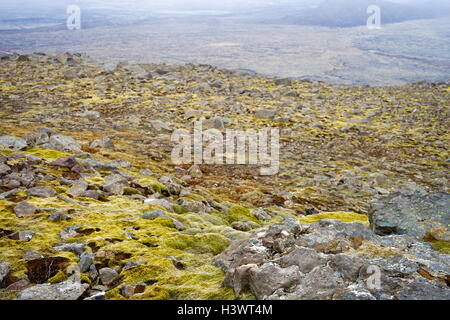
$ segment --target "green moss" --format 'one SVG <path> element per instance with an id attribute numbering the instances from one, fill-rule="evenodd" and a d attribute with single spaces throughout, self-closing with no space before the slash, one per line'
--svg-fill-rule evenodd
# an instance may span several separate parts
<path id="1" fill-rule="evenodd" d="M 446 254 L 450 254 L 450 241 L 438 241 L 434 240 L 436 241 L 430 241 L 434 249 L 442 253 Z"/>
<path id="2" fill-rule="evenodd" d="M 164 193 L 168 194 L 168 190 L 166 186 L 159 182 L 156 178 L 152 177 L 145 177 L 136 180 L 136 184 L 137 184 L 145 188 L 150 188 L 152 189 L 154 193 L 158 193 L 162 194 Z"/>
<path id="3" fill-rule="evenodd" d="M 49 160 L 54 160 L 60 158 L 69 156 L 69 154 L 60 152 L 55 150 L 45 149 L 41 149 L 34 148 L 27 150 L 26 153 L 37 157 L 42 158 Z"/>
<path id="4" fill-rule="evenodd" d="M 226 217 L 227 221 L 230 223 L 237 221 L 244 221 L 242 220 L 252 221 L 259 224 L 259 220 L 256 218 L 254 216 L 249 209 L 246 208 L 241 206 L 234 206 L 229 209 L 228 208 L 228 213 Z"/>
<path id="5" fill-rule="evenodd" d="M 166 239 L 164 243 L 168 247 L 181 250 L 185 250 L 190 252 L 203 253 L 210 253 L 214 255 L 218 254 L 224 250 L 228 246 L 230 241 L 222 235 L 218 234 L 211 234 L 202 234 L 192 235 L 180 234 L 176 236 Z"/>
<path id="6" fill-rule="evenodd" d="M 167 288 L 158 286 L 148 286 L 145 291 L 144 293 L 134 296 L 133 295 L 133 299 L 140 300 L 168 300 L 172 298 L 170 292 Z"/>
<path id="7" fill-rule="evenodd" d="M 174 205 L 173 208 L 174 212 L 178 214 L 184 214 L 190 212 L 187 209 L 180 205 Z"/>
<path id="8" fill-rule="evenodd" d="M 126 300 L 126 298 L 121 295 L 120 292 L 120 287 L 117 287 L 113 289 L 106 292 L 105 297 L 106 300 Z"/>
<path id="9" fill-rule="evenodd" d="M 10 291 L 0 290 L 0 301 L 3 301 L 12 300 L 17 296 L 18 292 L 19 291 Z"/>
<path id="10" fill-rule="evenodd" d="M 16 152 L 16 151 L 13 150 L 0 148 L 0 156 L 8 156 Z"/>
<path id="11" fill-rule="evenodd" d="M 197 194 L 190 193 L 190 194 L 184 196 L 180 198 L 181 200 L 194 201 L 198 201 L 200 202 L 205 200 L 204 197 L 201 196 Z"/>
<path id="12" fill-rule="evenodd" d="M 68 277 L 64 272 L 60 270 L 56 275 L 49 279 L 48 278 L 48 283 L 59 283 L 64 281 L 68 279 Z"/>
<path id="13" fill-rule="evenodd" d="M 89 274 L 81 274 L 80 277 L 80 279 L 82 283 L 86 283 L 91 284 L 92 282 L 89 276 L 87 275 Z"/>
<path id="14" fill-rule="evenodd" d="M 123 277 L 123 282 L 129 284 L 137 284 L 141 283 L 158 281 L 165 277 L 169 273 L 175 269 L 172 263 L 169 259 L 163 258 L 154 257 L 149 264 L 139 266 L 126 270 L 122 272 Z"/>
<path id="15" fill-rule="evenodd" d="M 325 212 L 300 218 L 299 221 L 302 223 L 308 224 L 315 223 L 323 219 L 332 219 L 339 220 L 343 222 L 357 222 L 367 226 L 369 225 L 369 221 L 367 216 L 359 214 L 352 212 L 346 212 L 340 211 L 338 212 Z"/>

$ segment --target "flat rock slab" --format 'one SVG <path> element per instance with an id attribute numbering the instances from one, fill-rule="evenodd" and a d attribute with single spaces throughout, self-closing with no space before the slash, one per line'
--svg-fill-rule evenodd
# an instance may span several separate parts
<path id="1" fill-rule="evenodd" d="M 76 300 L 81 297 L 88 287 L 88 285 L 70 281 L 67 281 L 56 284 L 43 284 L 34 286 L 26 289 L 20 292 L 19 295 L 13 300 Z"/>
<path id="2" fill-rule="evenodd" d="M 406 234 L 414 237 L 420 240 L 427 236 L 442 241 L 450 241 L 450 231 L 449 227 L 450 221 L 450 193 L 439 193 L 423 195 L 418 193 L 407 195 L 395 193 L 380 200 L 373 204 L 369 212 L 369 217 L 372 229 L 376 233 L 380 235 L 399 234 Z"/>

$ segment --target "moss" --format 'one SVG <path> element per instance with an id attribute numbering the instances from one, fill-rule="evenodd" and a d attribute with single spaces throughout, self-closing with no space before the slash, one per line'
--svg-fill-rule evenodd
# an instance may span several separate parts
<path id="1" fill-rule="evenodd" d="M 106 300 L 126 300 L 126 298 L 121 295 L 120 292 L 120 287 L 117 287 L 113 289 L 106 292 L 105 297 Z"/>
<path id="2" fill-rule="evenodd" d="M 435 241 L 430 241 L 430 242 L 434 249 L 442 253 L 446 254 L 450 254 L 450 241 L 441 241 L 433 240 Z"/>
<path id="3" fill-rule="evenodd" d="M 0 290 L 0 301 L 3 301 L 12 300 L 17 296 L 18 292 L 19 291 L 12 291 Z"/>
<path id="4" fill-rule="evenodd" d="M 158 281 L 165 277 L 169 273 L 175 269 L 170 259 L 163 258 L 165 259 L 154 256 L 152 260 L 147 265 L 142 265 L 129 269 L 122 272 L 123 277 L 123 282 L 129 284 L 135 284 L 153 282 Z"/>
<path id="5" fill-rule="evenodd" d="M 69 154 L 60 152 L 55 150 L 33 148 L 26 151 L 27 154 L 42 158 L 49 160 L 54 160 L 60 158 L 69 156 Z"/>
<path id="6" fill-rule="evenodd" d="M 372 243 L 367 241 L 363 241 L 357 252 L 360 255 L 371 258 L 376 257 L 387 258 L 396 256 L 400 254 L 401 254 L 401 250 L 392 248 L 378 246 Z"/>
<path id="7" fill-rule="evenodd" d="M 152 177 L 145 177 L 136 180 L 136 184 L 140 185 L 142 187 L 146 188 L 150 188 L 152 189 L 154 193 L 158 193 L 162 194 L 164 193 L 168 194 L 169 193 L 167 187 L 158 181 L 156 178 Z"/>
<path id="8" fill-rule="evenodd" d="M 145 291 L 144 293 L 134 296 L 133 295 L 133 299 L 140 300 L 167 300 L 171 299 L 171 295 L 169 290 L 168 289 L 164 287 L 154 286 L 148 286 Z"/>
<path id="9" fill-rule="evenodd" d="M 200 202 L 205 200 L 204 197 L 201 196 L 197 194 L 190 193 L 190 194 L 184 196 L 179 199 L 181 200 L 194 201 L 198 201 Z"/>
<path id="10" fill-rule="evenodd" d="M 68 279 L 68 276 L 64 272 L 60 270 L 56 275 L 49 279 L 48 280 L 47 282 L 50 283 L 59 283 L 64 281 Z"/>
<path id="11" fill-rule="evenodd" d="M 16 152 L 16 151 L 8 149 L 0 148 L 0 156 L 8 156 Z"/>
<path id="12" fill-rule="evenodd" d="M 140 193 L 137 189 L 130 187 L 125 187 L 123 190 L 123 194 L 126 195 L 133 195 L 140 194 Z"/>
<path id="13" fill-rule="evenodd" d="M 340 211 L 338 212 L 325 212 L 300 218 L 299 221 L 302 223 L 308 224 L 315 223 L 323 219 L 332 219 L 339 220 L 343 222 L 357 222 L 367 226 L 369 225 L 369 221 L 367 216 L 359 214 L 352 212 L 346 212 Z"/>
<path id="14" fill-rule="evenodd" d="M 165 245 L 172 248 L 181 250 L 185 250 L 190 252 L 203 253 L 210 253 L 214 255 L 218 254 L 224 250 L 228 246 L 230 242 L 227 238 L 219 234 L 202 234 L 192 235 L 180 234 L 165 240 Z"/>
<path id="15" fill-rule="evenodd" d="M 231 224 L 232 222 L 245 220 L 252 221 L 259 224 L 259 220 L 256 218 L 254 216 L 249 209 L 246 208 L 241 206 L 234 206 L 229 209 L 228 208 L 228 213 L 226 217 L 227 221 Z"/>
<path id="16" fill-rule="evenodd" d="M 184 214 L 189 212 L 186 208 L 180 205 L 174 205 L 173 208 L 174 212 L 178 214 Z"/>
<path id="17" fill-rule="evenodd" d="M 80 277 L 80 279 L 82 283 L 86 283 L 91 284 L 92 282 L 88 274 L 81 274 Z"/>

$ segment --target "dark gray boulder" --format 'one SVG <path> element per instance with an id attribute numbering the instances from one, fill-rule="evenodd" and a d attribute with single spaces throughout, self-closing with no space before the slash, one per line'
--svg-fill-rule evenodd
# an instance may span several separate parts
<path id="1" fill-rule="evenodd" d="M 420 240 L 427 236 L 435 240 L 450 241 L 450 231 L 449 227 L 450 221 L 450 193 L 444 193 L 424 194 L 416 193 L 409 195 L 399 193 L 395 193 L 372 204 L 369 214 L 369 218 L 372 230 L 377 234 L 381 235 L 398 234 L 406 234 Z"/>

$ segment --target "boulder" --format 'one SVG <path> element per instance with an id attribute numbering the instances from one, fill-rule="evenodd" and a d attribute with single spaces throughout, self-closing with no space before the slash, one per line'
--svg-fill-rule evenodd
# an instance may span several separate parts
<path id="1" fill-rule="evenodd" d="M 29 196 L 33 196 L 45 198 L 53 197 L 57 194 L 55 190 L 52 188 L 48 186 L 38 186 L 26 190 L 26 192 Z"/>
<path id="2" fill-rule="evenodd" d="M 114 269 L 108 268 L 103 268 L 99 270 L 99 276 L 102 284 L 106 286 L 108 286 L 112 285 L 119 275 L 118 274 Z"/>
<path id="3" fill-rule="evenodd" d="M 27 142 L 23 139 L 11 136 L 1 136 L 0 139 L 0 148 L 5 149 L 7 149 L 17 151 L 25 149 L 27 146 Z"/>
<path id="4" fill-rule="evenodd" d="M 450 231 L 449 227 L 450 221 L 450 194 L 446 193 L 422 194 L 417 192 L 410 195 L 399 193 L 395 193 L 376 202 L 371 207 L 369 213 L 369 218 L 372 230 L 376 233 L 381 235 L 398 234 L 406 234 L 414 237 L 420 240 L 426 237 L 430 237 L 436 240 L 446 241 L 450 241 Z"/>
<path id="5" fill-rule="evenodd" d="M 259 299 L 289 299 L 300 300 L 337 299 L 360 300 L 415 299 L 448 299 L 450 289 L 447 283 L 450 276 L 450 255 L 436 252 L 431 245 L 419 241 L 408 235 L 395 235 L 381 236 L 374 234 L 370 228 L 359 223 L 347 223 L 331 219 L 324 219 L 308 225 L 302 225 L 292 219 L 287 218 L 284 222 L 263 228 L 252 234 L 248 238 L 235 241 L 224 251 L 214 258 L 214 263 L 226 273 L 223 285 L 232 287 L 238 298 L 244 291 L 250 291 Z"/>
<path id="6" fill-rule="evenodd" d="M 20 292 L 14 300 L 76 300 L 80 298 L 89 286 L 88 284 L 84 284 L 77 282 L 65 281 L 60 283 L 54 284 L 44 284 L 36 285 L 32 287 L 26 289 Z"/>
<path id="7" fill-rule="evenodd" d="M 61 152 L 74 153 L 80 153 L 82 152 L 81 147 L 76 140 L 75 140 L 71 137 L 60 134 L 54 134 L 50 136 L 48 143 L 44 144 L 43 146 L 44 148 L 56 150 Z"/>
<path id="8" fill-rule="evenodd" d="M 31 204 L 25 201 L 22 201 L 14 207 L 14 213 L 15 213 L 17 217 L 22 218 L 30 216 L 34 214 L 38 211 L 38 208 Z"/>
<path id="9" fill-rule="evenodd" d="M 74 198 L 80 197 L 80 196 L 84 194 L 88 187 L 88 185 L 85 181 L 81 180 L 77 180 L 79 181 L 74 182 L 70 188 L 66 191 L 66 193 Z"/>

